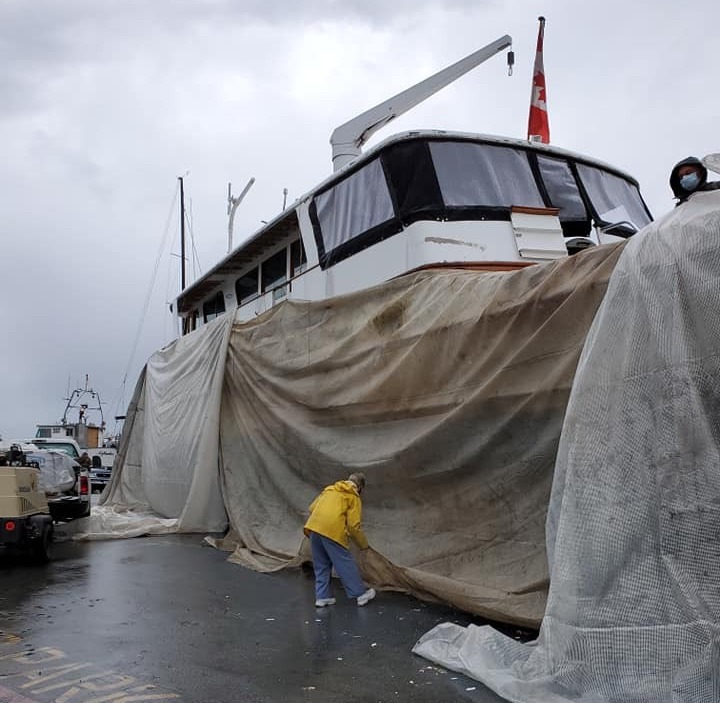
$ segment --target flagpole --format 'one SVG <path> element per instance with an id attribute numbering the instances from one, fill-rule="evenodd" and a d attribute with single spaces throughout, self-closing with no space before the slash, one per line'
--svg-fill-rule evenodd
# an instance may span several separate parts
<path id="1" fill-rule="evenodd" d="M 540 16 L 536 51 L 533 74 L 527 136 L 529 141 L 539 141 L 543 143 L 549 143 L 550 139 L 549 128 L 549 122 L 546 102 L 547 98 L 543 56 L 545 17 Z"/>

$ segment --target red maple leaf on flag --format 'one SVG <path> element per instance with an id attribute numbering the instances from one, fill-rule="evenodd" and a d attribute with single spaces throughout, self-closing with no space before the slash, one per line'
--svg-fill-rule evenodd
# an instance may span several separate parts
<path id="1" fill-rule="evenodd" d="M 539 17 L 540 22 L 533 76 L 528 127 L 528 140 L 533 139 L 546 143 L 550 142 L 549 122 L 546 102 L 547 98 L 543 60 L 543 45 L 545 18 Z"/>

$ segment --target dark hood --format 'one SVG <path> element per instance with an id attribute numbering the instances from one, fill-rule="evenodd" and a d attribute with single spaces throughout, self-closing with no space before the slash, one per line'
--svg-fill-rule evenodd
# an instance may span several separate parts
<path id="1" fill-rule="evenodd" d="M 672 169 L 669 183 L 674 195 L 679 199 L 683 200 L 688 197 L 691 193 L 695 192 L 701 188 L 707 182 L 707 170 L 700 160 L 695 157 L 687 157 L 676 164 Z M 680 184 L 680 179 L 678 175 L 678 170 L 685 165 L 699 166 L 701 180 L 697 188 L 692 191 L 685 190 Z"/>

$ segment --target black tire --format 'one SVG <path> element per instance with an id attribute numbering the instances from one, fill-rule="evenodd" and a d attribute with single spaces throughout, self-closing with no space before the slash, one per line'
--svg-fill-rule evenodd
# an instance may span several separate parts
<path id="1" fill-rule="evenodd" d="M 36 562 L 44 564 L 51 560 L 51 548 L 53 537 L 53 529 L 52 525 L 46 525 L 39 539 L 33 540 L 31 548 L 33 558 Z"/>

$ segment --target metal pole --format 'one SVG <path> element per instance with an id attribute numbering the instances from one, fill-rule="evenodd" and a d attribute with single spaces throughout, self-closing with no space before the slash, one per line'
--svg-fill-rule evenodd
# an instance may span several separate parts
<path id="1" fill-rule="evenodd" d="M 181 292 L 184 291 L 186 285 L 185 264 L 185 217 L 184 194 L 184 182 L 183 177 L 179 177 L 180 185 L 180 243 L 181 251 L 180 255 L 181 261 L 180 265 L 181 269 Z"/>
<path id="2" fill-rule="evenodd" d="M 249 190 L 255 182 L 255 178 L 251 177 L 243 190 L 239 196 L 235 197 L 231 196 L 231 183 L 228 184 L 228 213 L 229 217 L 228 224 L 228 254 L 232 250 L 233 242 L 233 225 L 235 213 L 239 205 L 246 195 Z"/>

